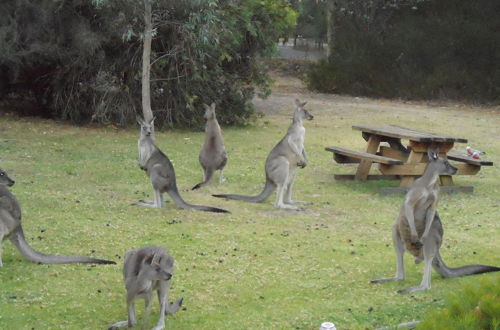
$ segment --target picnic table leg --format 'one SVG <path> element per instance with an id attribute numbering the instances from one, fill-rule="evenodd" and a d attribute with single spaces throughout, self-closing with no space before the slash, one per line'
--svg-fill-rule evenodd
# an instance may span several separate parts
<path id="1" fill-rule="evenodd" d="M 454 184 L 452 176 L 440 176 L 440 180 L 441 186 L 453 186 Z M 445 151 L 439 153 L 439 156 L 443 158 L 447 159 L 447 157 L 446 153 L 451 147 L 449 149 L 447 148 L 442 148 L 447 151 Z"/>
<path id="2" fill-rule="evenodd" d="M 372 161 L 366 160 L 361 160 L 358 167 L 357 171 L 355 175 L 355 180 L 359 181 L 363 181 L 367 179 L 372 163 Z M 366 153 L 376 154 L 377 151 L 380 144 L 381 140 L 380 136 L 374 135 L 372 133 L 368 139 L 368 143 Z"/>
<path id="3" fill-rule="evenodd" d="M 412 150 L 408 158 L 407 162 L 408 164 L 415 163 L 421 163 L 424 157 L 424 153 L 422 152 L 418 152 L 413 149 Z M 400 183 L 400 187 L 406 187 L 411 185 L 415 179 L 415 176 L 407 175 L 402 177 Z"/>
<path id="4" fill-rule="evenodd" d="M 440 176 L 440 182 L 442 186 L 453 186 L 454 184 L 452 177 L 453 176 Z"/>

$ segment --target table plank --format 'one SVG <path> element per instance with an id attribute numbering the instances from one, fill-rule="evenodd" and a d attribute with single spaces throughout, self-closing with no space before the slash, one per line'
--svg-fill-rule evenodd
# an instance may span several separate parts
<path id="1" fill-rule="evenodd" d="M 374 162 L 386 164 L 401 164 L 405 163 L 401 160 L 396 159 L 369 153 L 352 150 L 340 147 L 326 147 L 325 150 L 332 152 L 335 154 L 340 154 L 352 158 L 356 158 L 360 160 L 368 160 Z"/>
<path id="2" fill-rule="evenodd" d="M 382 136 L 386 136 L 394 138 L 404 139 L 408 139 L 413 141 L 424 142 L 457 142 L 466 143 L 467 139 L 463 138 L 455 137 L 448 136 L 434 133 L 415 130 L 395 125 L 369 126 L 359 125 L 355 125 L 351 128 L 364 132 Z"/>
<path id="3" fill-rule="evenodd" d="M 447 158 L 451 160 L 468 163 L 473 165 L 482 166 L 493 166 L 493 162 L 485 160 L 475 159 L 471 157 L 463 155 L 453 154 L 447 154 Z"/>
<path id="4" fill-rule="evenodd" d="M 403 165 L 392 165 L 380 164 L 379 169 L 382 174 L 389 175 L 417 176 L 422 175 L 428 163 L 407 163 Z M 457 173 L 454 175 L 474 175 L 478 173 L 480 169 L 480 166 L 478 166 L 467 164 L 457 164 L 453 165 L 457 168 Z"/>

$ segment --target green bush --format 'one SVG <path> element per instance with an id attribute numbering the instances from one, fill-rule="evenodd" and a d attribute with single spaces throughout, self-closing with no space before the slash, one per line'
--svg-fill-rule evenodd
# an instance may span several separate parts
<path id="1" fill-rule="evenodd" d="M 463 291 L 454 294 L 448 297 L 447 304 L 445 309 L 436 311 L 428 315 L 422 323 L 417 326 L 417 329 L 423 329 L 456 330 L 487 329 L 496 330 L 500 329 L 500 278 L 490 280 L 484 279 L 478 280 L 476 284 L 465 287 Z"/>
<path id="2" fill-rule="evenodd" d="M 33 114 L 42 114 L 78 123 L 90 122 L 127 124 L 135 121 L 135 113 L 141 113 L 141 71 L 142 63 L 143 1 L 119 0 L 44 0 L 36 1 L 4 0 L 0 10 L 0 98 L 15 96 L 19 99 L 32 101 L 38 106 Z M 152 106 L 157 125 L 197 127 L 202 124 L 203 103 L 216 102 L 220 122 L 226 124 L 242 124 L 250 119 L 253 111 L 251 101 L 256 87 L 269 94 L 269 83 L 256 58 L 274 51 L 276 38 L 295 23 L 296 14 L 284 0 L 221 0 L 199 1 L 154 0 L 153 5 L 154 36 L 152 46 L 151 92 Z"/>

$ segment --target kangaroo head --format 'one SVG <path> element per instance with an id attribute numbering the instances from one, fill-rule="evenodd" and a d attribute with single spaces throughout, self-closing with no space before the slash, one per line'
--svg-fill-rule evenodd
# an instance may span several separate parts
<path id="1" fill-rule="evenodd" d="M 215 110 L 215 103 L 212 103 L 210 106 L 203 104 L 205 110 L 204 119 L 207 120 L 213 119 L 216 117 Z"/>
<path id="2" fill-rule="evenodd" d="M 173 265 L 174 261 L 172 257 L 167 254 L 156 252 L 155 254 L 146 258 L 143 263 L 143 270 L 146 274 L 147 277 L 151 280 L 163 280 L 167 281 L 171 279 L 173 272 Z"/>
<path id="3" fill-rule="evenodd" d="M 10 178 L 6 172 L 2 169 L 0 169 L 0 184 L 4 184 L 9 186 L 13 186 L 15 183 L 15 181 Z"/>
<path id="4" fill-rule="evenodd" d="M 304 108 L 307 102 L 301 103 L 297 98 L 295 101 L 295 107 L 294 120 L 301 120 L 299 121 L 306 120 L 311 120 L 315 117 L 312 115 Z"/>
<path id="5" fill-rule="evenodd" d="M 141 136 L 143 137 L 147 137 L 154 136 L 154 123 L 155 117 L 153 117 L 150 121 L 146 121 L 141 118 L 142 117 L 137 116 L 136 119 L 139 124 L 141 127 Z"/>
<path id="6" fill-rule="evenodd" d="M 457 168 L 451 165 L 447 159 L 439 157 L 438 152 L 438 150 L 429 149 L 427 153 L 429 160 L 428 168 L 434 172 L 435 172 L 440 175 L 452 175 L 456 173 L 457 172 Z"/>

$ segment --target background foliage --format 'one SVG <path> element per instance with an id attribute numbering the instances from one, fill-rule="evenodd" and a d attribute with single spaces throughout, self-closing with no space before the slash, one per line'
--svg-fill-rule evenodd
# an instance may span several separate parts
<path id="1" fill-rule="evenodd" d="M 133 120 L 140 107 L 140 83 L 143 18 L 142 1 L 110 0 L 92 1 L 70 0 L 54 0 L 31 1 L 8 0 L 3 2 L 0 11 L 0 73 L 3 77 L 0 87 L 0 96 L 9 96 L 24 101 L 17 111 L 60 118 L 78 123 L 95 122 L 125 124 Z M 247 0 L 177 1 L 159 0 L 153 2 L 155 34 L 152 47 L 152 103 L 157 125 L 191 126 L 201 124 L 202 103 L 218 103 L 219 121 L 229 124 L 241 124 L 248 120 L 252 112 L 249 102 L 257 85 L 268 94 L 268 80 L 256 61 L 257 56 L 268 54 L 274 49 L 276 37 L 295 23 L 295 12 L 281 0 Z"/>
<path id="2" fill-rule="evenodd" d="M 309 76 L 309 86 L 316 90 L 387 97 L 420 98 L 442 98 L 463 99 L 475 101 L 497 101 L 500 94 L 500 72 L 497 64 L 500 60 L 500 36 L 498 22 L 498 14 L 500 10 L 500 2 L 484 0 L 472 1 L 463 0 L 423 1 L 388 1 L 379 0 L 362 2 L 339 1 L 334 14 L 335 35 L 332 54 L 328 61 L 320 63 Z"/>

